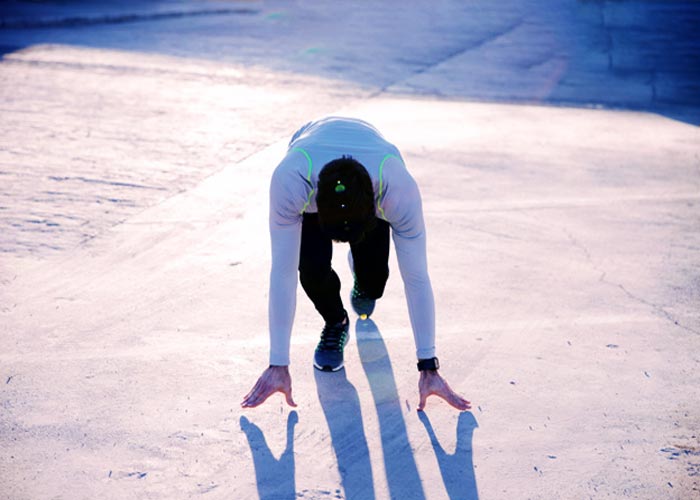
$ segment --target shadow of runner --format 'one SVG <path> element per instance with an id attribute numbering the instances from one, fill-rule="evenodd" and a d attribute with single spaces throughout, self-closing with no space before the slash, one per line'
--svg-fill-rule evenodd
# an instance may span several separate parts
<path id="1" fill-rule="evenodd" d="M 295 410 L 289 414 L 287 421 L 287 431 L 286 448 L 278 460 L 274 457 L 261 430 L 244 416 L 240 417 L 240 424 L 242 431 L 246 434 L 253 457 L 258 493 L 261 500 L 270 499 L 296 499 L 295 470 L 293 444 L 294 427 L 298 421 L 298 416 Z"/>
<path id="2" fill-rule="evenodd" d="M 375 496 L 372 471 L 367 442 L 364 430 L 359 398 L 356 389 L 347 379 L 345 368 L 333 373 L 314 371 L 319 399 L 330 430 L 332 443 L 337 461 L 346 500 L 373 500 Z"/>
<path id="3" fill-rule="evenodd" d="M 426 412 L 418 412 L 419 418 L 425 427 L 437 458 L 440 470 L 446 490 L 451 500 L 478 500 L 478 493 L 473 464 L 473 457 L 472 440 L 474 429 L 479 426 L 471 412 L 462 412 L 459 417 L 457 427 L 457 442 L 454 454 L 448 455 L 438 441 Z"/>
<path id="4" fill-rule="evenodd" d="M 358 349 L 362 365 L 368 379 L 377 411 L 387 480 L 391 499 L 426 499 L 413 453 L 409 442 L 390 359 L 384 342 L 376 325 L 371 319 L 356 321 L 355 329 Z"/>

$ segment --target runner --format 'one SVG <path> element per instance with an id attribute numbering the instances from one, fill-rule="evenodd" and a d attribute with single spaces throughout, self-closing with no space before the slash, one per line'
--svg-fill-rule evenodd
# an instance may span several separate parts
<path id="1" fill-rule="evenodd" d="M 325 322 L 314 356 L 314 367 L 319 370 L 334 372 L 344 367 L 343 352 L 349 338 L 349 319 L 340 295 L 340 280 L 331 266 L 333 241 L 350 243 L 349 261 L 353 271 L 354 283 L 350 296 L 351 306 L 363 321 L 373 313 L 376 300 L 382 296 L 389 276 L 388 260 L 391 234 L 404 284 L 418 361 L 420 400 L 418 410 L 424 409 L 427 396 L 437 395 L 459 410 L 470 410 L 470 403 L 453 391 L 438 371 L 439 365 L 435 352 L 435 306 L 427 265 L 426 238 L 420 194 L 416 183 L 407 170 L 398 149 L 390 143 L 370 124 L 356 119 L 332 117 L 306 124 L 293 135 L 286 155 L 273 174 L 270 189 L 270 227 L 272 254 L 269 301 L 270 365 L 241 403 L 243 407 L 259 406 L 274 392 L 283 392 L 289 405 L 294 406 L 288 366 L 290 362 L 290 339 L 296 305 L 297 270 L 302 287 Z"/>

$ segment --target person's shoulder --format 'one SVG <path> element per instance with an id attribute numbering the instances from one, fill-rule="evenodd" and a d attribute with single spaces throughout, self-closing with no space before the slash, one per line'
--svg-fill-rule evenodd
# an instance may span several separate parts
<path id="1" fill-rule="evenodd" d="M 391 182 L 397 185 L 406 183 L 411 185 L 415 182 L 413 177 L 407 168 L 403 159 L 397 150 L 386 153 L 385 155 L 384 155 L 380 165 L 381 174 L 385 181 L 386 182 Z"/>
<path id="2" fill-rule="evenodd" d="M 309 153 L 304 148 L 292 146 L 288 149 L 285 155 L 279 163 L 274 169 L 273 176 L 282 176 L 286 174 L 301 174 L 305 177 L 310 162 Z"/>

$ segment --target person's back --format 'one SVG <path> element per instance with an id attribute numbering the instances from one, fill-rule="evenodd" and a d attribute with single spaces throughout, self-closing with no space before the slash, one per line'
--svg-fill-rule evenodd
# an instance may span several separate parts
<path id="1" fill-rule="evenodd" d="M 294 134 L 290 142 L 287 153 L 276 169 L 271 186 L 271 199 L 275 213 L 287 219 L 297 216 L 302 213 L 317 213 L 316 200 L 318 177 L 323 167 L 333 160 L 343 156 L 351 157 L 364 166 L 372 181 L 373 188 L 378 197 L 382 196 L 389 181 L 394 177 L 396 185 L 402 180 L 398 177 L 408 176 L 397 147 L 389 142 L 371 125 L 361 120 L 349 118 L 331 117 L 306 124 Z M 300 178 L 306 182 L 296 182 Z"/>
<path id="2" fill-rule="evenodd" d="M 313 149 L 327 147 L 336 148 L 341 147 L 349 150 L 371 150 L 385 148 L 397 149 L 386 140 L 378 130 L 370 124 L 360 119 L 340 117 L 329 117 L 310 122 L 297 131 L 292 138 L 289 145 L 290 149 L 296 147 Z"/>

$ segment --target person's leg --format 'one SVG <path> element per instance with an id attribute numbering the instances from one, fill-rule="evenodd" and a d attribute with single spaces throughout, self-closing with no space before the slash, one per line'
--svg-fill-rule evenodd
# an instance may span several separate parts
<path id="1" fill-rule="evenodd" d="M 303 214 L 301 246 L 299 268 L 301 285 L 319 313 L 327 324 L 335 324 L 344 320 L 345 312 L 340 295 L 340 280 L 331 267 L 332 251 L 332 240 L 321 231 L 317 214 Z"/>
<path id="2" fill-rule="evenodd" d="M 388 262 L 390 247 L 390 226 L 388 222 L 378 219 L 375 228 L 368 232 L 359 243 L 351 244 L 351 248 L 355 278 L 357 285 L 368 299 L 379 299 L 383 294 L 389 274 Z"/>

